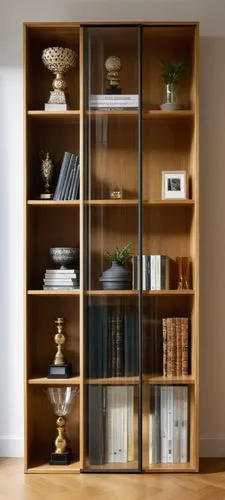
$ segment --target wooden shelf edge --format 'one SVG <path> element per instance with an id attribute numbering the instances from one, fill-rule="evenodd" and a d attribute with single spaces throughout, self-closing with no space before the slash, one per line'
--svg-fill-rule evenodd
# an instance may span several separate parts
<path id="1" fill-rule="evenodd" d="M 117 296 L 115 295 L 122 296 L 137 296 L 139 291 L 135 290 L 88 290 L 83 293 L 88 296 Z M 153 296 L 157 295 L 162 296 L 178 296 L 193 295 L 195 294 L 194 290 L 148 290 L 142 292 L 143 296 Z"/>
<path id="2" fill-rule="evenodd" d="M 170 377 L 158 376 L 144 375 L 143 378 L 144 383 L 151 385 L 175 385 L 173 384 L 180 385 L 194 385 L 196 382 L 195 378 L 190 375 L 191 376 L 178 376 Z"/>
<path id="3" fill-rule="evenodd" d="M 80 473 L 80 462 L 73 462 L 67 466 L 60 465 L 54 466 L 56 465 L 50 465 L 44 461 L 43 460 L 43 464 L 29 467 L 25 470 L 25 473 L 32 474 L 49 474 L 53 473 L 54 474 L 58 473 L 65 474 Z"/>
<path id="4" fill-rule="evenodd" d="M 142 470 L 146 473 L 154 473 L 158 472 L 161 473 L 166 472 L 164 473 L 181 472 L 181 473 L 188 472 L 197 472 L 197 468 L 190 462 L 186 463 L 176 464 L 170 463 L 172 464 L 162 464 L 164 463 L 157 464 L 153 464 L 146 467 Z"/>
<path id="5" fill-rule="evenodd" d="M 119 200 L 101 199 L 103 200 L 95 199 L 91 200 L 84 200 L 83 204 L 89 206 L 98 206 L 115 207 L 120 206 L 129 207 L 138 206 L 138 199 L 125 199 Z M 61 206 L 74 206 L 79 207 L 81 203 L 80 200 L 35 200 L 31 199 L 27 201 L 27 205 L 32 206 L 39 206 L 43 207 L 48 206 L 54 207 Z M 152 201 L 144 200 L 142 201 L 142 205 L 147 207 L 162 206 L 194 206 L 194 200 L 187 199 L 189 200 L 156 200 Z"/>
<path id="6" fill-rule="evenodd" d="M 27 205 L 32 206 L 39 206 L 43 207 L 48 206 L 54 207 L 61 206 L 74 206 L 79 207 L 80 205 L 80 200 L 44 200 L 28 200 L 27 203 Z"/>
<path id="7" fill-rule="evenodd" d="M 86 378 L 85 383 L 91 385 L 134 385 L 138 384 L 140 380 L 138 376 L 134 376 L 136 377 L 115 377 L 99 378 L 95 378 L 87 379 Z"/>
<path id="8" fill-rule="evenodd" d="M 80 377 L 78 376 L 76 377 L 67 378 L 61 379 L 53 379 L 45 377 L 33 377 L 28 379 L 28 385 L 50 385 L 48 386 L 57 385 L 79 385 L 80 383 Z"/>
<path id="9" fill-rule="evenodd" d="M 80 110 L 73 110 L 59 111 L 55 111 L 35 110 L 29 110 L 27 111 L 27 115 L 28 117 L 45 118 L 79 118 L 80 114 Z"/>
<path id="10" fill-rule="evenodd" d="M 80 294 L 80 290 L 28 290 L 27 293 L 27 295 L 38 296 L 54 296 L 52 295 L 58 296 L 63 295 L 68 296 L 79 296 Z"/>

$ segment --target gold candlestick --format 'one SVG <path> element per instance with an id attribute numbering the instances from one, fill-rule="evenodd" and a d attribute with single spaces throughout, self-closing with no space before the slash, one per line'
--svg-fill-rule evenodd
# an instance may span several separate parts
<path id="1" fill-rule="evenodd" d="M 62 346 L 64 345 L 66 339 L 64 334 L 62 330 L 63 330 L 64 322 L 64 318 L 60 317 L 59 316 L 55 322 L 55 324 L 57 328 L 57 332 L 54 338 L 55 342 L 57 345 L 57 351 L 55 355 L 54 364 L 55 365 L 62 365 L 65 363 L 63 354 L 62 350 Z"/>
<path id="2" fill-rule="evenodd" d="M 189 289 L 190 287 L 190 258 L 188 257 L 177 257 L 176 260 L 178 271 L 178 284 L 177 288 L 180 289 Z"/>

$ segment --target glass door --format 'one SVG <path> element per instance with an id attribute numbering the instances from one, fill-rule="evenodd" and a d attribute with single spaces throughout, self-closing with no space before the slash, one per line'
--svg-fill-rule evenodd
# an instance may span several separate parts
<path id="1" fill-rule="evenodd" d="M 117 470 L 140 471 L 142 458 L 141 447 L 142 436 L 141 407 L 142 403 L 141 364 L 142 281 L 141 260 L 137 258 L 141 253 L 141 110 L 140 28 L 136 26 L 118 26 L 112 27 L 85 27 L 85 151 L 84 202 L 85 250 L 84 261 L 85 283 L 85 338 L 84 342 L 85 364 L 85 471 L 112 471 Z"/>

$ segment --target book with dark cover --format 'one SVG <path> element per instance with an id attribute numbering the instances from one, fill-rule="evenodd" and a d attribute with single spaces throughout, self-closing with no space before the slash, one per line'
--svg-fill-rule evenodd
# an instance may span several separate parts
<path id="1" fill-rule="evenodd" d="M 77 157 L 76 169 L 76 173 L 74 181 L 73 190 L 72 189 L 71 199 L 75 200 L 78 199 L 79 199 L 79 195 L 80 179 L 80 170 L 79 157 Z"/>
<path id="2" fill-rule="evenodd" d="M 100 378 L 108 376 L 108 338 L 107 340 L 108 332 L 107 324 L 108 318 L 108 312 L 106 306 L 90 306 L 88 309 L 87 341 L 86 351 L 87 357 L 87 378 Z"/>
<path id="3" fill-rule="evenodd" d="M 62 184 L 62 187 L 59 193 L 59 198 L 60 200 L 64 200 L 67 199 L 66 194 L 68 194 L 68 192 L 71 180 L 73 169 L 73 167 L 75 159 L 75 155 L 73 154 L 72 154 L 67 171 Z"/>
<path id="4" fill-rule="evenodd" d="M 106 399 L 105 388 L 101 385 L 90 385 L 88 388 L 88 449 L 89 461 L 90 465 L 101 465 L 104 463 L 105 451 L 105 424 L 106 402 L 105 397 Z"/>
<path id="5" fill-rule="evenodd" d="M 61 166 L 58 180 L 54 195 L 53 200 L 60 200 L 59 195 L 62 188 L 62 185 L 67 171 L 72 154 L 73 153 L 67 152 L 65 152 L 63 158 L 63 160 Z"/>
<path id="6" fill-rule="evenodd" d="M 68 200 L 72 200 L 72 194 L 74 189 L 76 176 L 77 174 L 77 167 L 79 159 L 78 156 L 75 156 L 75 160 L 73 166 L 73 170 L 70 185 L 68 193 Z"/>
<path id="7" fill-rule="evenodd" d="M 138 320 L 137 315 L 125 315 L 124 320 L 124 374 L 126 377 L 133 376 L 138 376 Z"/>
<path id="8" fill-rule="evenodd" d="M 116 324 L 116 377 L 120 377 L 124 376 L 124 320 L 123 316 L 119 315 L 117 315 Z"/>
<path id="9" fill-rule="evenodd" d="M 110 334 L 111 354 L 111 375 L 112 377 L 116 377 L 117 375 L 117 360 L 116 345 L 117 325 L 117 319 L 116 315 L 112 315 L 114 316 L 111 316 L 111 327 Z"/>

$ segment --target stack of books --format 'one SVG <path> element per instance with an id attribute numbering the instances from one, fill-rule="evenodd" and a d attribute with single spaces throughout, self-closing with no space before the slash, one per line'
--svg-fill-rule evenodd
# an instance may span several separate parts
<path id="1" fill-rule="evenodd" d="M 138 322 L 137 315 L 133 314 L 125 315 L 115 314 L 106 306 L 93 306 L 88 307 L 87 351 L 87 378 L 94 378 L 121 377 L 138 376 Z"/>
<path id="2" fill-rule="evenodd" d="M 170 257 L 163 255 L 142 255 L 142 290 L 165 290 L 169 289 L 170 285 Z M 132 256 L 132 287 L 134 290 L 139 289 L 139 285 L 140 281 L 139 276 L 139 256 Z"/>
<path id="3" fill-rule="evenodd" d="M 43 290 L 71 290 L 79 288 L 79 271 L 72 269 L 47 269 L 43 281 Z"/>
<path id="4" fill-rule="evenodd" d="M 150 403 L 149 426 L 149 464 L 166 463 L 188 463 L 188 386 L 155 386 L 150 389 Z"/>
<path id="5" fill-rule="evenodd" d="M 188 375 L 188 357 L 189 343 L 188 322 L 188 318 L 184 317 L 179 317 L 177 318 L 174 317 L 170 318 L 163 318 L 162 321 L 163 343 L 163 375 L 168 377 L 173 376 L 183 376 Z"/>
<path id="6" fill-rule="evenodd" d="M 102 465 L 105 463 L 125 463 L 134 460 L 135 456 L 134 435 L 134 386 L 111 386 L 105 387 L 101 385 L 91 385 L 88 389 L 88 453 L 90 465 Z"/>
<path id="7" fill-rule="evenodd" d="M 69 152 L 65 152 L 63 158 L 59 174 L 58 180 L 53 199 L 56 200 L 74 200 L 79 199 L 80 176 L 80 172 L 79 157 Z"/>
<path id="8" fill-rule="evenodd" d="M 139 103 L 139 98 L 138 94 L 120 94 L 116 95 L 102 94 L 91 94 L 89 104 L 91 109 L 110 109 L 108 110 L 117 109 L 133 109 L 138 107 Z"/>

